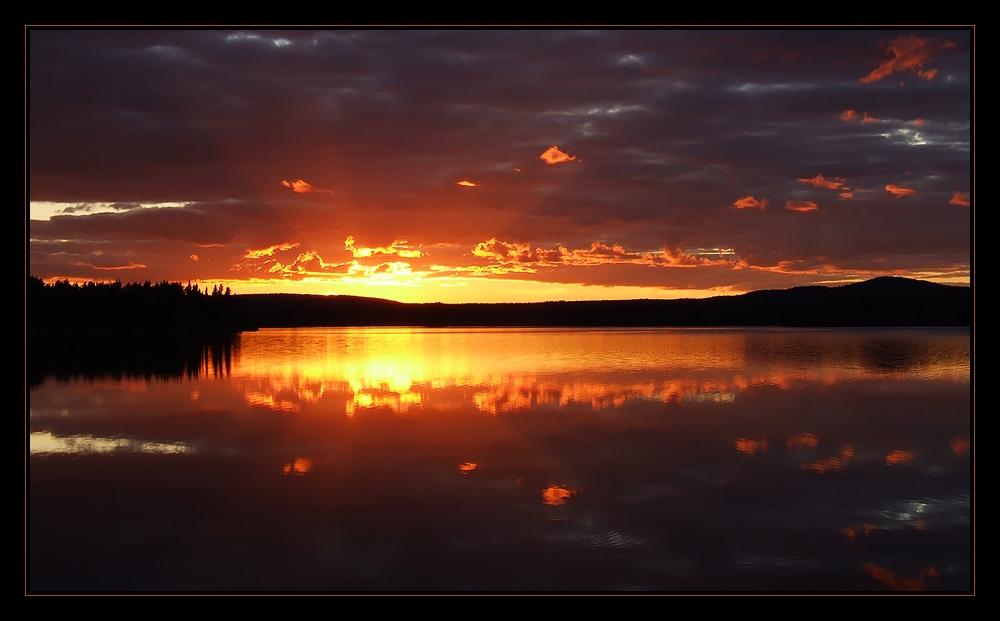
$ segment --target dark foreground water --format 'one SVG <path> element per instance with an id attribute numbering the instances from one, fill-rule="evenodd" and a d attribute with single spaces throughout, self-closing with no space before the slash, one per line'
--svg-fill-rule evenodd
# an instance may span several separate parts
<path id="1" fill-rule="evenodd" d="M 972 583 L 970 338 L 968 330 L 453 330 L 355 329 L 266 330 L 244 334 L 226 359 L 208 356 L 198 376 L 173 379 L 45 380 L 29 394 L 28 587 L 31 591 L 291 591 L 968 591 Z"/>

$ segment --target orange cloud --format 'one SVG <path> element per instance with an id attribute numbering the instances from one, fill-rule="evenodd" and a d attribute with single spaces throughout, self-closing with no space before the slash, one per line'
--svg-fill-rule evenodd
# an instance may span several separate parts
<path id="1" fill-rule="evenodd" d="M 896 72 L 905 71 L 913 71 L 919 76 L 929 81 L 933 79 L 938 70 L 924 71 L 924 63 L 930 60 L 935 53 L 942 49 L 956 47 L 953 42 L 942 41 L 922 38 L 915 35 L 905 37 L 898 37 L 890 42 L 886 47 L 886 52 L 892 54 L 893 58 L 885 61 L 867 76 L 860 79 L 860 83 L 874 83 Z"/>
<path id="2" fill-rule="evenodd" d="M 765 209 L 769 202 L 765 197 L 758 201 L 752 194 L 739 199 L 732 204 L 739 209 L 756 208 Z"/>
<path id="3" fill-rule="evenodd" d="M 842 113 L 840 118 L 844 121 L 857 121 L 859 118 L 855 110 L 851 109 L 847 109 Z"/>
<path id="4" fill-rule="evenodd" d="M 356 262 L 338 263 L 327 263 L 314 249 L 299 253 L 292 259 L 288 260 L 286 254 L 280 257 L 276 256 L 277 252 L 285 252 L 300 245 L 296 243 L 278 245 L 255 251 L 248 251 L 243 262 L 232 266 L 232 271 L 238 271 L 250 274 L 265 274 L 269 278 L 299 278 L 319 276 L 328 276 L 332 274 L 346 274 Z"/>
<path id="5" fill-rule="evenodd" d="M 463 181 L 459 181 L 454 184 L 460 186 L 465 187 L 478 187 L 481 185 L 467 180 L 461 180 Z"/>
<path id="6" fill-rule="evenodd" d="M 970 195 L 964 193 L 960 191 L 956 191 L 952 198 L 950 199 L 949 204 L 969 207 L 971 204 L 971 200 Z"/>
<path id="7" fill-rule="evenodd" d="M 919 118 L 915 118 L 913 122 L 915 126 L 919 127 L 921 126 L 925 123 L 924 119 L 917 117 Z"/>
<path id="8" fill-rule="evenodd" d="M 489 270 L 495 274 L 510 271 L 535 271 L 527 265 L 544 267 L 567 266 L 583 267 L 611 264 L 627 264 L 669 267 L 692 267 L 716 265 L 729 265 L 733 262 L 726 256 L 734 254 L 731 249 L 714 249 L 710 251 L 694 250 L 689 253 L 676 249 L 667 249 L 651 252 L 631 252 L 618 244 L 608 245 L 601 242 L 593 242 L 589 248 L 570 250 L 563 246 L 554 249 L 532 248 L 530 244 L 505 242 L 492 238 L 487 241 L 478 243 L 472 255 L 490 259 L 501 265 L 515 267 Z"/>
<path id="9" fill-rule="evenodd" d="M 842 191 L 839 195 L 841 199 L 848 199 L 853 198 L 854 195 L 852 191 L 850 191 L 845 188 L 845 191 Z"/>
<path id="10" fill-rule="evenodd" d="M 351 235 L 345 239 L 345 250 L 351 251 L 353 256 L 357 258 L 369 257 L 377 254 L 396 255 L 406 258 L 420 258 L 424 254 L 419 250 L 407 248 L 408 241 L 404 240 L 394 240 L 390 246 L 386 247 L 356 247 L 354 237 Z"/>
<path id="11" fill-rule="evenodd" d="M 190 256 L 191 260 L 196 261 L 196 262 L 199 261 L 199 256 L 196 254 L 191 254 Z"/>
<path id="12" fill-rule="evenodd" d="M 540 159 L 544 160 L 549 165 L 575 160 L 577 156 L 571 156 L 561 150 L 556 146 L 554 145 L 540 155 Z"/>
<path id="13" fill-rule="evenodd" d="M 915 190 L 891 184 L 885 186 L 885 191 L 893 195 L 893 198 L 898 198 L 903 196 L 915 194 Z"/>
<path id="14" fill-rule="evenodd" d="M 834 179 L 840 179 L 835 181 L 826 180 L 822 174 L 820 174 L 815 177 L 810 179 L 804 178 L 798 178 L 799 181 L 806 184 L 812 185 L 819 188 L 830 189 L 841 189 L 844 185 L 842 179 L 836 178 Z"/>
<path id="15" fill-rule="evenodd" d="M 128 270 L 135 269 L 143 269 L 148 267 L 144 264 L 136 263 L 129 261 L 128 265 L 118 266 L 98 266 L 91 263 L 77 262 L 76 265 L 87 266 L 97 270 L 108 271 Z"/>
<path id="16" fill-rule="evenodd" d="M 285 251 L 300 245 L 297 243 L 285 243 L 274 245 L 263 249 L 255 250 L 249 249 L 243 258 L 251 259 L 255 259 L 267 256 L 272 256 L 276 250 L 280 250 Z"/>
<path id="17" fill-rule="evenodd" d="M 862 122 L 864 123 L 875 122 L 879 122 L 882 120 L 881 119 L 869 115 L 867 111 L 865 111 L 863 115 Z"/>
<path id="18" fill-rule="evenodd" d="M 280 183 L 284 186 L 293 190 L 293 192 L 300 193 L 332 193 L 332 190 L 315 188 L 310 184 L 301 179 L 291 182 L 284 180 Z"/>
<path id="19" fill-rule="evenodd" d="M 784 207 L 788 210 L 803 212 L 806 212 L 818 210 L 818 204 L 812 201 L 794 200 L 787 200 Z"/>

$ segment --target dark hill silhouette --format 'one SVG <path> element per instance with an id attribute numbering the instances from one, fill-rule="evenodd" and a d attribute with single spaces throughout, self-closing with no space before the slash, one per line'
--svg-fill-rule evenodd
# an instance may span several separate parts
<path id="1" fill-rule="evenodd" d="M 600 301 L 476 304 L 406 304 L 373 298 L 346 296 L 318 296 L 287 294 L 258 294 L 235 296 L 241 316 L 247 324 L 263 327 L 352 326 L 418 326 L 439 327 L 460 326 L 635 327 L 781 326 L 817 327 L 970 326 L 972 318 L 972 289 L 896 277 L 881 277 L 864 282 L 836 287 L 809 286 L 782 290 L 763 290 L 736 296 L 723 296 L 705 299 Z"/>
<path id="2" fill-rule="evenodd" d="M 211 293 L 176 283 L 89 284 L 80 286 L 62 282 L 48 286 L 32 276 L 27 283 L 27 359 L 30 384 L 37 385 L 44 376 L 177 376 L 198 374 L 211 358 L 214 369 L 227 368 L 235 333 L 260 327 L 359 326 L 496 327 L 698 327 L 722 326 L 857 327 L 938 326 L 970 326 L 972 321 L 972 289 L 891 277 L 837 287 L 810 286 L 704 299 L 595 301 L 489 304 L 408 304 L 366 297 L 281 294 L 232 295 L 217 289 Z"/>

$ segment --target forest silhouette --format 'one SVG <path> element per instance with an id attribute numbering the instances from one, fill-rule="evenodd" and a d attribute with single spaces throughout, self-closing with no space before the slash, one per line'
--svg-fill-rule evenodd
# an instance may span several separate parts
<path id="1" fill-rule="evenodd" d="M 63 280 L 48 284 L 31 275 L 27 288 L 27 354 L 30 383 L 35 386 L 47 373 L 62 378 L 76 375 L 177 376 L 227 368 L 240 332 L 264 327 L 375 326 L 463 327 L 758 327 L 876 327 L 971 326 L 973 317 L 971 288 L 893 277 L 883 277 L 838 287 L 808 286 L 702 299 L 656 300 L 566 301 L 531 303 L 449 304 L 407 304 L 374 298 L 285 294 L 236 295 L 216 284 L 210 292 L 196 285 L 167 282 L 73 284 Z"/>

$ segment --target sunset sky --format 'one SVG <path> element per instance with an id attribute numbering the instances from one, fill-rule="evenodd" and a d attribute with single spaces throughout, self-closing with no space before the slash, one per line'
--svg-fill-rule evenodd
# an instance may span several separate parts
<path id="1" fill-rule="evenodd" d="M 842 284 L 887 274 L 969 285 L 972 229 L 972 30 L 684 30 L 548 31 L 66 30 L 26 30 L 29 272 L 45 280 L 189 281 L 231 287 L 235 293 L 284 292 L 359 295 L 417 302 L 469 302 L 694 297 L 813 284 Z"/>

